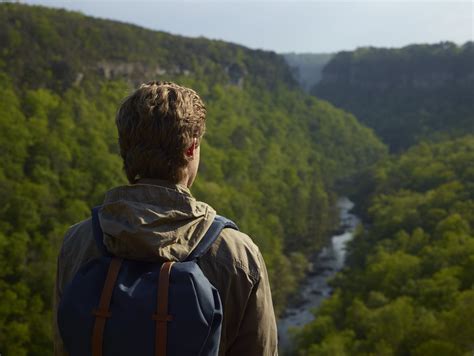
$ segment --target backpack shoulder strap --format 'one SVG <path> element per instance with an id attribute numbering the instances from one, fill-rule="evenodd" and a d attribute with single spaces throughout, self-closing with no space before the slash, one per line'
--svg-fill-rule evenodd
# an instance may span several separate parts
<path id="1" fill-rule="evenodd" d="M 196 259 L 200 257 L 205 254 L 220 234 L 224 228 L 230 228 L 238 230 L 237 225 L 232 221 L 222 216 L 216 215 L 213 222 L 199 243 L 185 260 L 186 261 L 191 261 Z"/>
<path id="2" fill-rule="evenodd" d="M 97 206 L 92 209 L 92 223 L 93 233 L 94 239 L 98 248 L 103 255 L 106 256 L 111 256 L 103 242 L 103 232 L 101 228 L 98 214 L 101 207 L 102 206 Z"/>

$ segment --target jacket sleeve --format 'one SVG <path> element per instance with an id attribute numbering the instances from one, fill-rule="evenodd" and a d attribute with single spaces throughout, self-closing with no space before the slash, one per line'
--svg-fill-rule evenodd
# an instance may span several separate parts
<path id="1" fill-rule="evenodd" d="M 277 329 L 270 288 L 269 280 L 265 264 L 260 251 L 258 257 L 260 264 L 260 269 L 259 278 L 255 284 L 248 298 L 241 324 L 238 333 L 237 338 L 228 350 L 227 355 L 236 356 L 240 355 L 257 356 L 272 356 L 278 354 L 277 345 Z"/>
<path id="2" fill-rule="evenodd" d="M 53 336 L 54 356 L 68 356 L 64 348 L 60 335 L 57 320 L 57 313 L 62 293 L 62 276 L 63 266 L 61 265 L 64 260 L 62 248 L 58 257 L 56 277 L 54 289 L 53 304 Z"/>

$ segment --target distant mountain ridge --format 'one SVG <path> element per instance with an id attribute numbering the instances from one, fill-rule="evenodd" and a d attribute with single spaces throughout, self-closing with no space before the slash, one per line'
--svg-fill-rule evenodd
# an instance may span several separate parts
<path id="1" fill-rule="evenodd" d="M 457 136 L 474 131 L 474 101 L 472 97 L 474 90 L 474 42 L 468 42 L 461 46 L 448 42 L 433 45 L 412 45 L 397 49 L 378 48 L 370 47 L 341 52 L 334 56 L 324 68 L 321 81 L 310 90 L 315 96 L 328 100 L 336 106 L 354 113 L 361 122 L 373 128 L 394 151 L 405 149 L 422 138 L 434 138 L 448 135 Z"/>
<path id="2" fill-rule="evenodd" d="M 322 79 L 322 73 L 324 68 L 334 55 L 331 53 L 284 53 L 282 55 L 285 59 L 290 67 L 295 78 L 303 89 L 308 92 Z"/>
<path id="3" fill-rule="evenodd" d="M 434 89 L 447 85 L 464 85 L 474 81 L 474 62 L 472 61 L 474 53 L 474 42 L 468 42 L 462 46 L 449 42 L 443 42 L 435 45 L 416 44 L 397 49 L 370 47 L 360 48 L 352 52 L 348 51 L 343 51 L 334 56 L 324 69 L 321 84 L 326 85 L 339 83 L 361 88 L 372 87 L 383 90 L 393 87 L 423 89 Z"/>
<path id="4" fill-rule="evenodd" d="M 160 76 L 192 75 L 196 77 L 204 77 L 208 80 L 242 86 L 244 80 L 252 82 L 257 81 L 269 88 L 280 82 L 290 87 L 297 85 L 286 63 L 280 56 L 272 52 L 249 49 L 239 45 L 202 38 L 188 38 L 157 31 L 148 30 L 134 25 L 89 17 L 80 13 L 42 7 L 3 3 L 0 7 L 0 60 L 3 64 L 3 69 L 15 77 L 17 81 L 32 87 L 46 86 L 65 87 L 79 82 L 85 77 L 95 76 L 110 79 L 124 78 L 135 84 L 151 77 Z"/>

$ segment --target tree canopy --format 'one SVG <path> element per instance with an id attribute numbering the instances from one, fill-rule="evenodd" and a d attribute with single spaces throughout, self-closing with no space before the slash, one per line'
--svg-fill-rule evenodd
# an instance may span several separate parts
<path id="1" fill-rule="evenodd" d="M 472 320 L 474 316 L 474 233 L 474 171 L 471 164 L 474 160 L 474 136 L 438 143 L 421 143 L 401 156 L 379 163 L 373 173 L 374 190 L 368 212 L 370 229 L 361 229 L 351 244 L 348 269 L 333 281 L 335 291 L 316 314 L 316 319 L 296 335 L 298 353 L 302 355 L 465 355 L 472 352 L 474 336 Z"/>
<path id="2" fill-rule="evenodd" d="M 233 220 L 254 239 L 264 254 L 271 280 L 276 311 L 280 311 L 303 275 L 308 255 L 322 245 L 335 218 L 333 206 L 336 181 L 347 178 L 385 156 L 386 150 L 370 129 L 361 126 L 353 116 L 307 94 L 297 88 L 283 59 L 271 52 L 256 51 L 218 41 L 184 38 L 115 22 L 90 18 L 78 13 L 14 4 L 0 4 L 0 90 L 2 99 L 0 103 L 0 196 L 3 204 L 0 208 L 0 351 L 3 355 L 49 355 L 51 351 L 51 304 L 56 258 L 63 235 L 69 226 L 89 216 L 91 207 L 100 204 L 106 190 L 126 182 L 118 154 L 114 115 L 121 101 L 139 81 L 172 80 L 195 89 L 203 98 L 208 108 L 207 133 L 203 141 L 201 170 L 192 192 Z"/>

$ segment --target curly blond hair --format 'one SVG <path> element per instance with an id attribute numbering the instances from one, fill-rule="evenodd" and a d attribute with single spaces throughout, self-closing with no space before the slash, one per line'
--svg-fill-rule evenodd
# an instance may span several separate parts
<path id="1" fill-rule="evenodd" d="M 187 165 L 188 159 L 184 152 L 193 144 L 194 138 L 199 143 L 205 131 L 206 108 L 202 100 L 194 90 L 169 82 L 149 82 L 140 86 L 137 90 L 124 100 L 117 113 L 116 122 L 119 138 L 120 153 L 124 163 L 124 169 L 130 184 L 136 183 L 139 178 L 156 178 L 168 180 L 177 183 L 182 179 L 183 168 Z"/>

